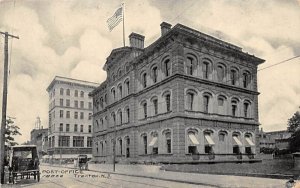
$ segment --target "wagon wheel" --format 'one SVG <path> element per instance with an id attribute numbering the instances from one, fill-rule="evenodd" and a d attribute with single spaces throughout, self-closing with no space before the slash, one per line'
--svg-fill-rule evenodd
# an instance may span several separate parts
<path id="1" fill-rule="evenodd" d="M 41 172 L 37 171 L 37 180 L 39 183 L 40 179 L 40 173 Z"/>

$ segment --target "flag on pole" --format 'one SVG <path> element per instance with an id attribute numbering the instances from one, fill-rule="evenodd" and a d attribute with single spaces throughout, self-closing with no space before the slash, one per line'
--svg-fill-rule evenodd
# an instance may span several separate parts
<path id="1" fill-rule="evenodd" d="M 115 27 L 123 20 L 123 5 L 115 11 L 114 15 L 107 20 L 108 27 L 111 32 L 114 28 Z"/>

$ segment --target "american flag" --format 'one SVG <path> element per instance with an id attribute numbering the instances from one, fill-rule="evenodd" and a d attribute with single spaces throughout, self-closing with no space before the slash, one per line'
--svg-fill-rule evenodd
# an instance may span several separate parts
<path id="1" fill-rule="evenodd" d="M 123 6 L 122 6 L 116 10 L 113 16 L 108 19 L 107 22 L 109 30 L 112 31 L 114 27 L 116 27 L 123 19 Z"/>

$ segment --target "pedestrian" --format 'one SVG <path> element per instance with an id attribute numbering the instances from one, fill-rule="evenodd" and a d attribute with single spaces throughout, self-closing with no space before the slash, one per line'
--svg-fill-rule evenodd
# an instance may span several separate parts
<path id="1" fill-rule="evenodd" d="M 290 178 L 286 183 L 286 188 L 293 188 L 295 186 L 295 182 L 293 178 Z"/>

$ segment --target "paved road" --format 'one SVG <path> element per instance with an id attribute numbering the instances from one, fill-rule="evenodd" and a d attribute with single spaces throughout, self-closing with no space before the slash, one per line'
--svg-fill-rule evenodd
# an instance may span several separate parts
<path id="1" fill-rule="evenodd" d="M 113 174 L 94 172 L 88 171 L 84 171 L 80 174 L 77 170 L 59 167 L 41 166 L 41 181 L 37 183 L 34 179 L 26 180 L 18 180 L 15 185 L 6 185 L 1 187 L 17 187 L 48 188 L 60 188 L 64 187 L 71 188 L 130 188 L 185 188 L 211 187 L 215 186 L 202 185 L 198 185 L 179 183 L 175 182 L 152 179 L 148 178 L 134 177 Z"/>

